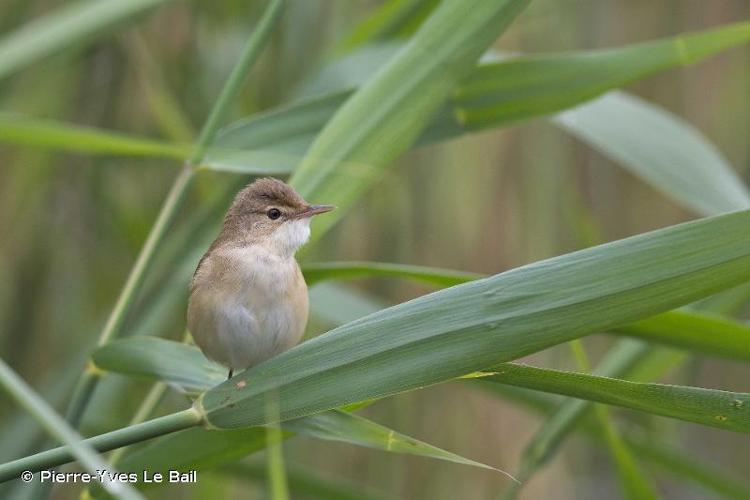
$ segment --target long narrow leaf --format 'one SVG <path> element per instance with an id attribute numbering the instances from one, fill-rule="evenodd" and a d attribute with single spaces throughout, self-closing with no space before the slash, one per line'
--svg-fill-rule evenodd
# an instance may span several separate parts
<path id="1" fill-rule="evenodd" d="M 642 435 L 641 437 L 630 437 L 627 442 L 638 454 L 641 458 L 649 461 L 669 473 L 692 481 L 702 486 L 707 490 L 727 498 L 738 500 L 744 500 L 750 497 L 750 487 L 733 476 L 729 476 L 715 464 L 707 461 L 699 461 L 696 456 L 700 454 L 661 444 Z"/>
<path id="2" fill-rule="evenodd" d="M 617 48 L 558 54 L 530 55 L 482 66 L 465 81 L 455 94 L 454 103 L 459 110 L 460 122 L 471 129 L 484 128 L 563 110 L 602 94 L 607 91 L 668 68 L 692 64 L 718 52 L 750 41 L 750 21 L 699 32 Z"/>
<path id="3" fill-rule="evenodd" d="M 691 311 L 672 311 L 616 328 L 613 333 L 628 335 L 653 342 L 658 342 L 677 347 L 686 348 L 699 353 L 714 354 L 720 356 L 746 361 L 750 361 L 750 328 L 745 324 L 727 318 Z"/>
<path id="4" fill-rule="evenodd" d="M 607 377 L 540 368 L 510 363 L 506 363 L 493 369 L 493 375 L 481 379 L 497 382 L 614 405 L 710 426 L 741 432 L 750 432 L 750 394 L 683 386 L 633 382 Z"/>
<path id="5" fill-rule="evenodd" d="M 520 480 L 525 483 L 536 471 L 540 467 L 550 459 L 564 439 L 585 414 L 589 412 L 592 406 L 589 402 L 581 400 L 568 400 L 560 404 L 532 437 L 524 448 L 520 469 Z M 619 376 L 629 371 L 641 361 L 649 351 L 648 346 L 643 343 L 632 342 L 622 342 L 608 352 L 597 368 L 596 373 L 606 376 Z M 507 492 L 506 498 L 511 498 L 518 493 L 520 486 L 511 485 Z"/>
<path id="6" fill-rule="evenodd" d="M 0 142 L 8 144 L 94 155 L 160 158 L 184 161 L 192 149 L 193 145 L 165 142 L 123 134 L 116 132 L 54 121 L 0 113 Z M 246 174 L 267 175 L 286 175 L 292 171 L 300 159 L 300 155 L 269 150 L 258 151 L 254 150 L 214 147 L 208 149 L 208 156 L 199 166 L 204 169 Z"/>
<path id="7" fill-rule="evenodd" d="M 99 454 L 83 441 L 82 437 L 72 428 L 2 360 L 0 360 L 0 384 L 8 394 L 26 409 L 51 435 L 69 446 L 73 454 L 91 475 L 98 476 L 98 471 L 102 470 L 109 471 L 113 474 L 118 474 L 104 460 Z M 102 483 L 107 490 L 118 498 L 133 500 L 143 499 L 129 484 L 112 481 L 105 477 Z M 30 482 L 31 478 L 26 477 L 26 472 L 20 478 L 25 482 Z"/>
<path id="8" fill-rule="evenodd" d="M 347 279 L 363 277 L 394 277 L 420 281 L 444 287 L 456 285 L 481 278 L 480 274 L 419 266 L 373 262 L 329 262 L 331 263 L 307 264 L 303 266 L 303 273 L 308 285 L 324 280 L 339 279 Z"/>
<path id="9" fill-rule="evenodd" d="M 633 432 L 624 434 L 625 442 L 637 453 L 638 457 L 651 463 L 670 474 L 702 486 L 707 490 L 726 498 L 742 500 L 750 497 L 750 485 L 730 475 L 713 464 L 703 461 L 694 454 L 664 443 L 659 439 Z M 504 398 L 510 399 L 514 402 L 535 413 L 545 416 L 552 415 L 559 404 L 551 395 L 517 387 L 491 383 L 478 385 Z M 584 435 L 599 442 L 600 438 L 590 419 L 583 419 L 582 428 Z M 653 357 L 653 351 L 644 360 L 650 361 Z M 622 375 L 631 377 L 634 372 L 628 371 Z M 637 370 L 642 366 L 644 362 L 638 361 Z M 580 403 L 580 400 L 569 400 L 569 403 Z"/>
<path id="10" fill-rule="evenodd" d="M 445 111 L 434 118 L 418 143 L 432 142 L 467 132 L 505 124 L 517 120 L 555 113 L 574 106 L 631 82 L 667 69 L 695 63 L 728 48 L 750 42 L 750 23 L 741 23 L 705 31 L 611 49 L 558 54 L 526 55 L 497 62 L 481 64 L 471 73 L 468 80 L 459 84 Z M 223 130 L 219 140 L 226 146 L 255 149 L 262 146 L 295 145 L 295 152 L 302 152 L 354 90 L 350 88 L 342 88 L 340 83 L 336 83 L 327 95 L 306 99 L 260 115 L 236 122 Z M 527 100 L 522 114 L 515 104 L 520 96 Z M 685 45 L 692 47 L 689 57 L 679 48 Z M 488 110 L 490 103 L 505 104 Z M 580 71 L 580 62 L 585 64 L 586 72 Z M 365 58 L 369 58 L 369 49 L 365 49 Z"/>
<path id="11" fill-rule="evenodd" d="M 0 142 L 10 144 L 81 153 L 132 156 L 159 157 L 183 160 L 190 151 L 190 146 L 163 142 L 107 131 L 48 120 L 37 119 L 4 113 L 0 117 Z"/>
<path id="12" fill-rule="evenodd" d="M 399 53 L 339 109 L 317 138 L 289 182 L 307 199 L 315 201 L 325 200 L 346 209 L 382 175 L 393 159 L 409 147 L 458 82 L 471 71 L 479 57 L 498 37 L 528 2 L 528 0 L 500 0 L 489 2 L 482 0 L 445 0 Z M 342 210 L 322 220 L 314 234 L 319 235 L 344 214 Z"/>
<path id="13" fill-rule="evenodd" d="M 604 405 L 594 405 L 594 418 L 597 428 L 603 437 L 617 470 L 618 479 L 624 498 L 632 500 L 651 499 L 656 499 L 658 495 L 651 483 L 644 473 L 631 449 L 627 444 L 612 418 L 611 412 Z M 582 341 L 577 339 L 568 343 L 578 368 L 586 373 L 590 372 L 591 368 L 590 362 Z"/>
<path id="14" fill-rule="evenodd" d="M 199 401 L 211 426 L 230 428 L 264 423 L 262 403 L 267 394 L 278 396 L 282 421 L 360 401 L 421 387 L 450 379 L 534 352 L 549 346 L 656 314 L 750 279 L 750 250 L 744 236 L 750 228 L 750 212 L 739 212 L 680 225 L 580 251 L 437 292 L 379 312 L 333 330 L 253 368 L 204 394 Z M 233 386 L 238 378 L 247 384 L 239 391 Z"/>
<path id="15" fill-rule="evenodd" d="M 63 7 L 35 20 L 0 39 L 0 79 L 43 58 L 86 40 L 108 27 L 125 20 L 137 14 L 158 6 L 170 0 L 80 0 L 74 3 L 68 3 Z"/>
<path id="16" fill-rule="evenodd" d="M 553 122 L 575 136 L 583 140 L 677 201 L 701 214 L 710 215 L 747 208 L 750 204 L 750 196 L 742 181 L 715 147 L 695 129 L 684 121 L 662 109 L 633 96 L 618 92 L 612 92 L 602 97 L 553 117 Z"/>
<path id="17" fill-rule="evenodd" d="M 614 334 L 631 336 L 652 342 L 657 342 L 705 354 L 750 361 L 750 326 L 732 319 L 694 311 L 676 310 L 657 315 L 646 319 L 611 329 Z M 360 277 L 394 277 L 430 283 L 439 286 L 451 286 L 482 278 L 487 276 L 463 271 L 377 262 L 334 262 L 332 263 L 310 264 L 304 265 L 303 272 L 308 283 L 317 283 L 324 280 L 330 280 Z M 341 301 L 346 301 L 353 292 L 348 290 L 345 294 L 338 294 L 326 311 L 348 313 L 350 306 L 341 306 Z M 373 312 L 383 307 L 365 307 L 363 311 Z M 353 319 L 365 315 L 359 312 Z"/>
<path id="18" fill-rule="evenodd" d="M 613 49 L 562 54 L 522 56 L 496 63 L 480 65 L 465 82 L 459 85 L 450 101 L 438 111 L 416 144 L 424 144 L 457 136 L 468 132 L 502 125 L 563 110 L 633 81 L 666 69 L 693 63 L 730 47 L 746 43 L 750 38 L 750 23 L 741 23 L 700 32 Z M 710 144 L 684 124 L 652 108 L 646 125 L 661 127 L 669 136 L 691 141 L 688 148 L 699 153 L 701 158 L 711 160 L 706 166 L 690 160 L 690 175 L 684 175 L 674 187 L 668 182 L 684 166 L 673 161 L 665 163 L 661 150 L 630 143 L 628 156 L 621 152 L 624 146 L 611 138 L 606 144 L 600 133 L 597 144 L 594 134 L 579 130 L 578 135 L 614 158 L 686 206 L 711 214 L 748 206 L 748 195 L 735 175 Z M 296 152 L 304 151 L 318 132 L 352 92 L 344 90 L 302 102 L 265 115 L 260 119 L 240 122 L 228 128 L 222 137 L 232 147 L 256 147 L 259 134 Z M 347 175 L 341 174 L 341 182 L 359 184 L 377 176 L 369 159 L 355 156 L 346 160 L 352 163 L 340 167 Z M 600 109 L 598 120 L 616 124 L 621 118 L 614 113 L 637 114 L 640 110 L 626 104 L 623 110 Z M 707 201 L 699 201 L 683 187 L 687 184 L 710 186 Z M 319 162 L 330 166 L 346 158 L 334 156 L 335 147 L 332 143 L 327 151 L 321 147 Z M 338 201 L 338 186 L 318 195 Z M 554 122 L 571 129 L 572 114 Z M 645 160 L 663 159 L 648 171 Z M 630 126 L 631 133 L 638 133 L 639 122 Z M 585 122 L 581 119 L 577 128 L 586 129 Z M 323 229 L 335 221 L 328 217 Z M 649 131 L 646 140 L 656 135 Z M 364 191 L 364 186 L 349 188 Z M 349 203 L 357 196 L 354 192 Z"/>
<path id="19" fill-rule="evenodd" d="M 381 39 L 390 39 L 398 37 L 403 37 L 412 33 L 435 7 L 438 2 L 437 0 L 387 0 L 360 24 L 356 26 L 342 44 L 343 49 L 355 47 L 363 43 Z"/>
<path id="20" fill-rule="evenodd" d="M 206 359 L 196 347 L 177 342 L 149 337 L 143 337 L 113 341 L 95 351 L 92 357 L 98 369 L 160 380 L 189 394 L 209 389 L 224 380 L 226 376 L 224 368 Z M 363 418 L 336 410 L 318 415 L 284 422 L 283 430 L 316 438 L 343 442 L 391 452 L 411 454 L 496 470 L 492 467 L 464 458 L 399 433 Z M 178 445 L 182 439 L 206 441 L 208 452 L 202 450 L 186 455 L 181 453 L 181 458 L 191 460 L 190 466 L 200 465 L 209 452 L 215 458 L 222 454 L 234 457 L 236 452 L 231 449 L 231 440 L 227 442 L 228 449 L 222 448 L 223 438 L 220 432 L 216 439 L 218 443 L 212 443 L 214 431 L 201 432 L 197 429 L 192 429 L 176 435 L 164 437 L 160 441 L 166 444 L 152 448 L 154 454 L 164 454 L 165 450 Z M 127 468 L 123 465 L 124 470 L 138 470 Z M 124 464 L 133 463 L 125 459 Z M 250 451 L 255 449 L 251 442 Z"/>

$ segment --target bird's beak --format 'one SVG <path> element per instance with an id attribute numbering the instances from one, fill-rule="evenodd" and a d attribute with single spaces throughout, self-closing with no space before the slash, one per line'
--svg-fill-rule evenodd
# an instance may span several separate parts
<path id="1" fill-rule="evenodd" d="M 324 213 L 329 212 L 335 209 L 336 207 L 332 205 L 308 205 L 304 210 L 297 214 L 297 217 L 300 218 L 310 217 L 316 215 Z"/>

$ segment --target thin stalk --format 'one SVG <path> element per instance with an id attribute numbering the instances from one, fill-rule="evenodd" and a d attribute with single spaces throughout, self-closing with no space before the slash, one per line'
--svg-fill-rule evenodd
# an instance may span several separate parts
<path id="1" fill-rule="evenodd" d="M 188 118 L 182 111 L 173 94 L 169 89 L 160 65 L 156 63 L 143 36 L 136 29 L 123 40 L 126 49 L 133 62 L 133 67 L 148 103 L 151 113 L 157 124 L 169 138 L 179 143 L 191 143 L 195 140 L 193 128 Z"/>
<path id="2" fill-rule="evenodd" d="M 160 381 L 153 384 L 151 388 L 139 406 L 128 425 L 133 426 L 146 421 L 156 408 L 165 394 L 168 387 L 166 383 Z M 111 464 L 117 464 L 128 447 L 123 447 L 116 450 L 110 457 Z M 186 342 L 190 335 L 187 329 L 183 335 L 182 342 Z"/>
<path id="3" fill-rule="evenodd" d="M 113 468 L 106 463 L 103 458 L 92 449 L 75 430 L 70 427 L 56 412 L 0 358 L 0 384 L 13 399 L 33 416 L 51 436 L 68 445 L 70 457 L 74 457 L 92 474 L 97 476 L 97 470 L 107 470 L 114 473 Z M 144 498 L 127 484 L 107 481 L 102 481 L 102 486 L 117 497 L 129 500 L 136 500 Z M 30 469 L 21 468 L 11 478 L 19 477 L 22 473 Z"/>
<path id="4" fill-rule="evenodd" d="M 88 446 L 100 452 L 105 452 L 167 434 L 199 425 L 203 419 L 201 412 L 193 407 L 185 410 L 151 420 L 143 423 L 117 430 L 80 441 L 84 445 Z M 75 459 L 70 446 L 64 446 L 42 452 L 0 465 L 0 483 L 16 478 L 24 471 L 36 472 L 65 464 Z"/>
<path id="5" fill-rule="evenodd" d="M 266 425 L 267 439 L 267 469 L 269 493 L 269 497 L 273 500 L 289 500 L 289 495 L 286 473 L 283 456 L 282 443 L 284 437 L 280 426 L 276 425 Z M 274 397 L 266 401 L 266 413 L 270 422 L 278 421 L 278 400 Z"/>
<path id="6" fill-rule="evenodd" d="M 167 386 L 164 382 L 158 382 L 153 385 L 129 423 L 129 426 L 137 425 L 145 421 L 150 416 L 165 394 Z M 109 458 L 111 463 L 116 465 L 119 461 L 124 453 L 127 449 L 127 447 L 123 447 L 116 450 Z"/>
<path id="7" fill-rule="evenodd" d="M 623 490 L 624 499 L 657 499 L 658 495 L 642 472 L 630 449 L 618 432 L 612 421 L 610 412 L 606 407 L 600 404 L 594 404 L 593 409 L 596 422 L 603 436 L 615 463 Z M 588 374 L 591 370 L 587 354 L 580 339 L 576 339 L 569 343 L 573 356 L 580 371 Z"/>
<path id="8" fill-rule="evenodd" d="M 120 334 L 127 315 L 145 279 L 147 271 L 154 259 L 157 248 L 163 239 L 168 228 L 178 212 L 196 172 L 196 167 L 203 159 L 210 144 L 214 139 L 220 123 L 232 101 L 238 93 L 246 75 L 268 40 L 273 27 L 280 17 L 283 0 L 272 0 L 266 9 L 257 29 L 252 34 L 239 60 L 226 82 L 203 127 L 191 158 L 185 164 L 176 179 L 145 242 L 99 338 L 98 346 L 105 344 Z M 77 427 L 98 383 L 101 373 L 90 364 L 79 381 L 68 411 L 68 420 L 72 426 Z"/>
<path id="9" fill-rule="evenodd" d="M 257 28 L 249 40 L 239 60 L 235 66 L 212 109 L 201 131 L 196 148 L 189 162 L 193 165 L 197 165 L 203 160 L 207 148 L 213 141 L 220 124 L 227 112 L 229 106 L 238 93 L 250 69 L 258 57 L 262 49 L 266 44 L 272 32 L 273 27 L 278 23 L 285 0 L 271 0 L 265 10 Z"/>
<path id="10" fill-rule="evenodd" d="M 153 261 L 156 253 L 156 249 L 163 239 L 169 226 L 176 216 L 196 171 L 187 163 L 181 170 L 176 179 L 144 244 L 99 338 L 98 345 L 103 345 L 120 334 L 127 315 L 146 277 L 146 273 Z M 69 408 L 67 417 L 72 426 L 77 427 L 98 383 L 101 372 L 89 364 L 80 379 Z"/>
<path id="11" fill-rule="evenodd" d="M 519 483 L 510 483 L 499 497 L 505 500 L 509 500 L 517 498 L 522 487 L 521 483 L 526 483 L 544 463 L 550 459 L 559 445 L 591 407 L 591 402 L 568 398 L 555 409 L 526 445 L 522 456 L 520 469 L 516 476 Z M 625 342 L 621 341 L 609 351 L 596 370 L 597 374 L 610 377 L 617 377 L 631 370 L 638 364 L 649 349 L 646 344 L 638 342 Z"/>

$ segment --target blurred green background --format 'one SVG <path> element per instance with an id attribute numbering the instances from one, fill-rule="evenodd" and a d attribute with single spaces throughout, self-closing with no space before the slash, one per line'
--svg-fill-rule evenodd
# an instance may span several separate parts
<path id="1" fill-rule="evenodd" d="M 403 155 L 384 178 L 326 238 L 305 254 L 304 261 L 371 260 L 428 265 L 493 274 L 532 261 L 687 220 L 695 217 L 588 147 L 541 119 L 425 148 Z M 62 412 L 75 378 L 94 343 L 179 167 L 176 162 L 92 157 L 0 145 L 0 355 Z M 77 48 L 46 59 L 0 82 L 0 110 L 187 143 L 199 128 L 262 9 L 263 2 L 220 0 L 212 2 L 171 2 Z M 495 46 L 510 52 L 548 52 L 612 47 L 749 19 L 750 3 L 743 0 L 535 0 Z M 364 412 L 374 420 L 467 457 L 513 472 L 525 443 L 539 425 L 540 416 L 472 386 L 447 384 L 386 399 Z M 294 99 L 322 66 L 336 57 L 347 35 L 380 4 L 374 1 L 291 0 L 270 46 L 252 72 L 232 119 Z M 713 142 L 745 179 L 750 162 L 750 48 L 743 46 L 684 69 L 671 70 L 630 86 L 628 90 L 683 117 Z M 443 462 L 385 453 L 298 437 L 283 445 L 287 464 L 327 478 L 342 478 L 394 498 L 492 498 L 509 481 L 500 474 Z M 159 255 L 125 331 L 178 339 L 182 336 L 189 272 L 216 232 L 229 195 L 247 180 L 231 174 L 202 173 Z M 558 457 L 525 488 L 521 498 L 598 498 L 617 489 L 612 465 L 604 447 L 577 437 L 566 443 Z M 739 477 L 750 472 L 750 437 L 654 417 L 617 412 L 618 418 L 637 420 L 699 457 Z M 97 392 L 93 407 L 110 409 L 86 414 L 85 434 L 117 428 L 129 419 L 150 385 L 109 375 Z M 749 366 L 698 356 L 669 377 L 671 381 L 739 391 L 748 389 Z M 196 486 L 176 487 L 148 493 L 159 498 L 263 497 L 264 483 L 205 471 Z M 39 436 L 35 427 L 10 404 L 0 406 L 0 454 L 4 460 L 19 457 Z M 349 299 L 370 295 L 385 304 L 400 302 L 431 290 L 411 283 L 383 279 L 351 282 Z M 62 4 L 63 0 L 4 0 L 0 5 L 0 33 L 6 33 Z M 669 498 L 704 498 L 705 492 L 662 475 L 655 475 Z M 551 367 L 574 368 L 566 346 L 535 355 L 534 360 Z M 595 356 L 612 343 L 606 336 L 588 338 L 588 350 Z M 172 394 L 161 404 L 161 413 L 186 406 L 183 396 Z M 326 330 L 331 323 L 319 316 L 311 323 L 310 336 Z M 76 497 L 77 488 L 56 489 L 56 498 Z M 169 100 L 183 116 L 170 116 Z M 263 463 L 260 455 L 248 458 L 250 463 Z"/>

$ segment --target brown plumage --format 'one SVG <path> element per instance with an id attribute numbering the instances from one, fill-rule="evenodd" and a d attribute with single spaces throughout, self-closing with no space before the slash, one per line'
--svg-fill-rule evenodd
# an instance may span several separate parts
<path id="1" fill-rule="evenodd" d="M 225 217 L 221 232 L 200 261 L 192 280 L 188 308 L 188 327 L 198 345 L 207 356 L 233 369 L 248 368 L 288 349 L 299 341 L 306 325 L 308 306 L 306 285 L 294 256 L 295 251 L 309 238 L 309 220 L 314 215 L 330 211 L 333 207 L 325 205 L 310 205 L 287 184 L 273 178 L 262 178 L 248 185 L 237 194 Z"/>

